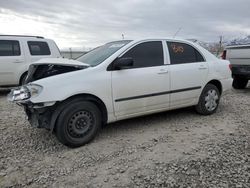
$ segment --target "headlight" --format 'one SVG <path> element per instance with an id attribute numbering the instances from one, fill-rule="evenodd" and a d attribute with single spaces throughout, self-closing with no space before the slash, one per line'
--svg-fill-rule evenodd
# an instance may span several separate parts
<path id="1" fill-rule="evenodd" d="M 14 102 L 24 101 L 30 99 L 32 97 L 38 96 L 41 92 L 42 90 L 42 86 L 34 84 L 31 84 L 22 86 L 18 89 L 12 89 L 10 93 L 8 95 L 8 100 L 13 102 L 16 101 Z"/>

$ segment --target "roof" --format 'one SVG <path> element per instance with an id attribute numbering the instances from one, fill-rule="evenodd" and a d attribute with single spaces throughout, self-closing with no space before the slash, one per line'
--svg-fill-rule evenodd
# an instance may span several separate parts
<path id="1" fill-rule="evenodd" d="M 87 51 L 73 50 L 69 51 L 71 50 L 60 50 L 61 53 L 86 53 Z"/>
<path id="2" fill-rule="evenodd" d="M 41 36 L 37 36 L 25 35 L 0 35 L 0 36 L 9 37 L 31 37 L 44 39 L 45 38 Z"/>
<path id="3" fill-rule="evenodd" d="M 174 37 L 176 38 L 172 37 L 145 37 L 143 38 L 136 38 L 131 40 L 135 41 L 150 40 L 176 40 L 189 41 L 182 38 Z M 126 40 L 130 40 L 128 39 L 123 39 Z"/>

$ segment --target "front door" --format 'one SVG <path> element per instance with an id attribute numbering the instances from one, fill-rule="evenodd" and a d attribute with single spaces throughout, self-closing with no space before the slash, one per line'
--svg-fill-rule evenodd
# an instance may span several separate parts
<path id="1" fill-rule="evenodd" d="M 112 87 L 113 101 L 116 118 L 120 119 L 124 117 L 162 109 L 169 109 L 169 91 L 170 87 L 169 70 L 169 66 L 164 64 L 164 55 L 163 50 L 162 41 L 148 41 L 137 44 L 132 48 L 125 53 L 122 57 L 128 57 L 133 58 L 134 64 L 131 68 L 120 70 L 116 70 L 112 71 Z"/>

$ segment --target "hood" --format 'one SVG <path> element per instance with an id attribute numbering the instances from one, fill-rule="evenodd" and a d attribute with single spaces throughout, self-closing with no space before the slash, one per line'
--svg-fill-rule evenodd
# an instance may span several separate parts
<path id="1" fill-rule="evenodd" d="M 86 66 L 88 67 L 89 65 L 85 63 L 80 62 L 80 61 L 64 58 L 44 58 L 42 59 L 41 59 L 37 61 L 32 63 L 31 65 L 51 64 L 58 65 L 73 66 Z"/>
<path id="2" fill-rule="evenodd" d="M 67 59 L 61 58 L 45 58 L 31 64 L 28 71 L 28 75 L 25 81 L 25 84 L 38 80 L 49 77 L 67 73 L 74 71 L 77 71 L 88 68 L 89 66 L 90 65 L 74 60 Z"/>

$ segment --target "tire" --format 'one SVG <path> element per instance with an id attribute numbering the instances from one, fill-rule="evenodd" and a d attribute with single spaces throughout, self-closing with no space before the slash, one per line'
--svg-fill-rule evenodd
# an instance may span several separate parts
<path id="1" fill-rule="evenodd" d="M 101 113 L 98 107 L 93 103 L 88 101 L 78 100 L 79 101 L 73 100 L 69 105 L 65 106 L 65 107 L 60 114 L 57 121 L 55 129 L 55 133 L 59 141 L 63 144 L 70 147 L 78 147 L 90 142 L 95 137 L 101 126 L 102 118 Z"/>
<path id="2" fill-rule="evenodd" d="M 232 86 L 234 87 L 232 88 L 239 89 L 243 89 L 247 86 L 248 80 L 243 78 L 238 77 L 234 77 Z"/>
<path id="3" fill-rule="evenodd" d="M 199 99 L 199 101 L 197 105 L 195 107 L 196 111 L 200 114 L 205 115 L 209 115 L 215 113 L 218 107 L 220 99 L 220 93 L 218 89 L 215 85 L 211 84 L 207 84 L 204 88 Z"/>
<path id="4" fill-rule="evenodd" d="M 25 84 L 26 79 L 28 75 L 28 73 L 26 72 L 24 73 L 23 74 L 20 79 L 19 84 L 21 86 Z"/>

